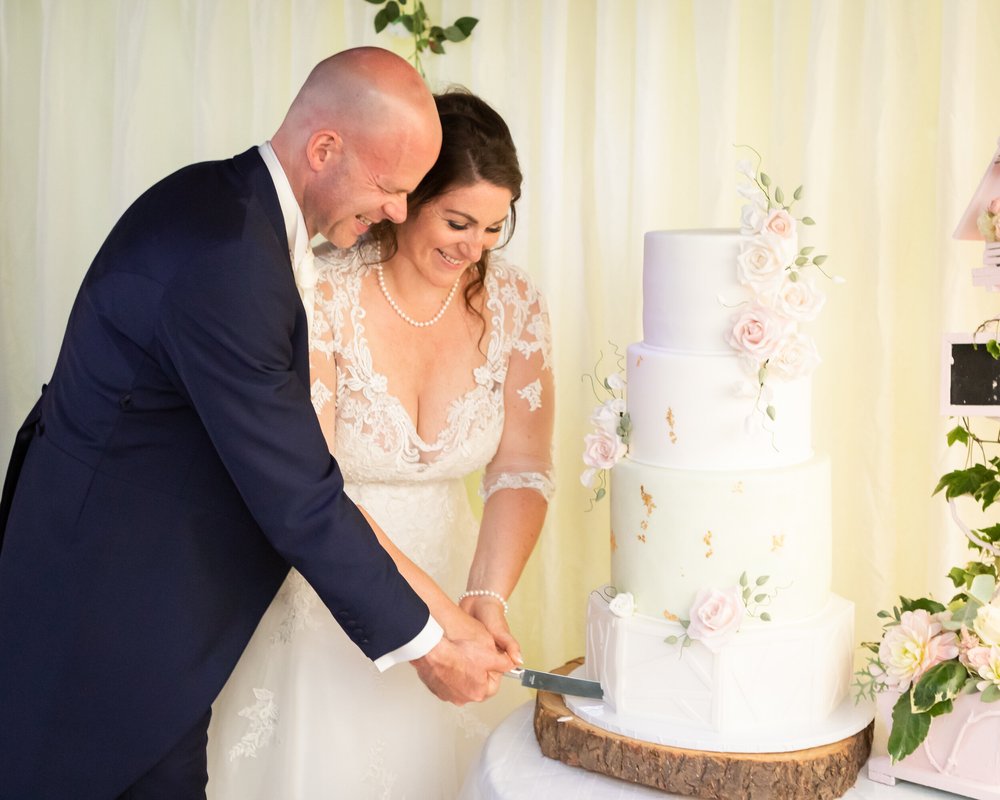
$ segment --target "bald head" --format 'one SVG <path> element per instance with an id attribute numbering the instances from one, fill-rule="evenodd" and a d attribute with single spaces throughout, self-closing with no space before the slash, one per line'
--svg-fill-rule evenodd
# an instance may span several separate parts
<path id="1" fill-rule="evenodd" d="M 330 208 L 360 204 L 361 227 L 381 219 L 405 217 L 405 194 L 413 190 L 435 161 L 441 144 L 441 128 L 433 97 L 418 73 L 403 59 L 381 48 L 363 47 L 337 53 L 316 65 L 306 80 L 271 141 L 303 211 L 310 234 L 328 233 Z M 374 198 L 364 197 L 366 187 L 403 199 L 401 210 L 396 202 L 377 209 L 370 207 Z"/>

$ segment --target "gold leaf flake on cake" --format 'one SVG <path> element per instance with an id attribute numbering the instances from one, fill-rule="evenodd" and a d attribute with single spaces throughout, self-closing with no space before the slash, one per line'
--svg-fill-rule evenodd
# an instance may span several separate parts
<path id="1" fill-rule="evenodd" d="M 677 444 L 677 437 L 675 431 L 675 417 L 672 408 L 668 408 L 665 418 L 669 427 L 669 438 L 672 444 Z"/>
<path id="2" fill-rule="evenodd" d="M 744 494 L 744 485 L 742 481 L 737 481 L 733 487 L 732 492 L 738 494 Z"/>
<path id="3" fill-rule="evenodd" d="M 643 356 L 640 354 L 637 358 L 636 363 L 636 367 L 638 368 L 641 364 L 643 360 Z"/>
<path id="4" fill-rule="evenodd" d="M 772 541 L 771 552 L 776 552 L 780 550 L 784 547 L 784 542 L 785 538 L 784 533 L 780 535 L 772 535 Z"/>
<path id="5" fill-rule="evenodd" d="M 612 553 L 616 552 L 617 548 L 617 542 L 615 534 L 613 530 L 610 533 L 610 548 Z"/>
<path id="6" fill-rule="evenodd" d="M 707 550 L 705 554 L 705 558 L 709 558 L 713 555 L 714 551 L 712 545 L 712 538 L 713 534 L 709 530 L 703 538 L 703 543 L 707 546 Z"/>
<path id="7" fill-rule="evenodd" d="M 646 543 L 647 539 L 646 535 L 643 533 L 641 533 L 637 535 L 637 539 L 642 543 Z"/>
<path id="8" fill-rule="evenodd" d="M 647 516 L 651 515 L 656 506 L 651 495 L 645 491 L 644 485 L 640 485 L 640 494 L 642 501 L 645 506 Z"/>
<path id="9" fill-rule="evenodd" d="M 664 618 L 669 621 L 674 622 L 678 621 L 678 615 L 672 614 L 669 610 L 665 610 L 662 612 Z"/>
<path id="10" fill-rule="evenodd" d="M 648 521 L 643 519 L 640 523 L 640 528 L 645 532 L 648 528 Z"/>

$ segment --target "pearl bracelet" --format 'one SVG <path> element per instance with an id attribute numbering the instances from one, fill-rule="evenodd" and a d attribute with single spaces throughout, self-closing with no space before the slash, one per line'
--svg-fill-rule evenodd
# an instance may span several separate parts
<path id="1" fill-rule="evenodd" d="M 458 602 L 460 602 L 467 597 L 490 597 L 496 599 L 502 604 L 505 616 L 509 613 L 509 607 L 508 603 L 504 597 L 498 593 L 491 590 L 468 590 L 458 597 Z"/>

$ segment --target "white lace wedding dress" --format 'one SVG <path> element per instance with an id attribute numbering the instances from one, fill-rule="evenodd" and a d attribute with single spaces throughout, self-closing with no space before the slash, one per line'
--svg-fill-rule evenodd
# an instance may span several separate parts
<path id="1" fill-rule="evenodd" d="M 464 477 L 486 466 L 481 495 L 507 487 L 551 494 L 550 462 L 548 450 L 525 462 L 523 451 L 505 457 L 504 424 L 531 424 L 532 415 L 553 398 L 542 396 L 542 385 L 550 386 L 549 364 L 549 327 L 542 300 L 525 274 L 493 258 L 485 282 L 485 359 L 469 378 L 470 389 L 450 402 L 445 429 L 432 442 L 422 440 L 402 403 L 387 391 L 387 376 L 375 370 L 366 335 L 360 287 L 372 269 L 360 263 L 356 254 L 327 250 L 316 255 L 325 268 L 317 289 L 312 335 L 313 402 L 345 478 L 347 494 L 368 511 L 398 546 L 454 598 L 464 589 L 479 526 L 469 506 Z M 465 770 L 488 731 L 491 704 L 504 705 L 499 696 L 485 704 L 457 708 L 433 698 L 409 665 L 400 664 L 381 675 L 349 640 L 302 576 L 293 569 L 261 622 L 229 682 L 214 705 L 209 737 L 209 800 L 301 800 L 385 798 L 417 800 L 444 800 L 455 797 Z"/>

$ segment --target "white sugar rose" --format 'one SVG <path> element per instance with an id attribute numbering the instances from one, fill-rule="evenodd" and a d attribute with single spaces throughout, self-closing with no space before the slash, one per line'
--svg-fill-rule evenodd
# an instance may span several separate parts
<path id="1" fill-rule="evenodd" d="M 766 214 L 766 207 L 762 206 L 755 202 L 751 202 L 743 206 L 741 210 L 741 226 L 740 233 L 746 236 L 753 236 L 761 232 Z"/>
<path id="2" fill-rule="evenodd" d="M 752 181 L 756 181 L 756 172 L 752 165 L 751 161 L 748 159 L 739 159 L 736 164 L 736 169 L 739 173 Z"/>
<path id="3" fill-rule="evenodd" d="M 733 326 L 727 336 L 727 341 L 732 347 L 749 355 L 762 362 L 770 357 L 783 336 L 788 332 L 789 322 L 771 310 L 755 303 L 734 317 Z"/>
<path id="4" fill-rule="evenodd" d="M 592 489 L 597 472 L 597 470 L 593 468 L 588 468 L 581 473 L 580 480 L 583 486 L 588 489 Z"/>
<path id="5" fill-rule="evenodd" d="M 627 450 L 625 445 L 615 433 L 600 429 L 591 434 L 585 435 L 585 449 L 583 457 L 584 462 L 587 466 L 598 470 L 611 468 L 624 456 Z"/>
<path id="6" fill-rule="evenodd" d="M 885 681 L 889 688 L 904 692 L 928 670 L 937 664 L 957 657 L 959 652 L 957 636 L 953 632 L 943 630 L 941 623 L 924 609 L 902 612 L 899 624 L 887 628 L 879 647 L 879 659 L 886 666 Z"/>
<path id="7" fill-rule="evenodd" d="M 702 589 L 696 595 L 690 610 L 690 622 L 687 629 L 687 637 L 700 642 L 712 652 L 716 652 L 731 639 L 739 629 L 746 612 L 739 586 L 722 591 L 711 588 Z"/>
<path id="8" fill-rule="evenodd" d="M 613 434 L 616 433 L 621 420 L 621 415 L 626 411 L 626 405 L 624 399 L 620 398 L 612 398 L 602 404 L 595 409 L 590 418 L 590 422 L 597 428 Z"/>
<path id="9" fill-rule="evenodd" d="M 768 372 L 784 380 L 794 380 L 808 376 L 814 371 L 820 360 L 815 344 L 811 338 L 799 332 L 792 332 L 787 334 L 778 342 L 768 363 Z"/>
<path id="10" fill-rule="evenodd" d="M 980 607 L 973 624 L 973 629 L 984 645 L 991 646 L 1000 645 L 1000 599 L 994 598 L 991 602 Z"/>
<path id="11" fill-rule="evenodd" d="M 620 592 L 609 602 L 609 610 L 616 616 L 623 618 L 632 617 L 635 611 L 635 603 L 633 595 L 628 592 Z"/>
<path id="12" fill-rule="evenodd" d="M 784 277 L 784 266 L 775 250 L 764 237 L 754 237 L 742 244 L 737 260 L 737 272 L 741 282 L 752 287 L 759 294 L 766 294 L 778 289 Z"/>
<path id="13" fill-rule="evenodd" d="M 762 236 L 766 237 L 782 261 L 782 266 L 786 266 L 794 261 L 798 253 L 797 223 L 784 209 L 776 208 L 769 212 L 764 220 L 761 232 Z"/>
<path id="14" fill-rule="evenodd" d="M 784 315 L 794 320 L 803 322 L 814 320 L 820 312 L 825 302 L 825 295 L 818 290 L 811 281 L 801 278 L 796 281 L 786 280 L 780 287 L 775 298 L 775 307 Z"/>
<path id="15" fill-rule="evenodd" d="M 609 374 L 606 379 L 607 385 L 613 390 L 623 390 L 626 385 L 625 379 L 621 372 Z"/>

